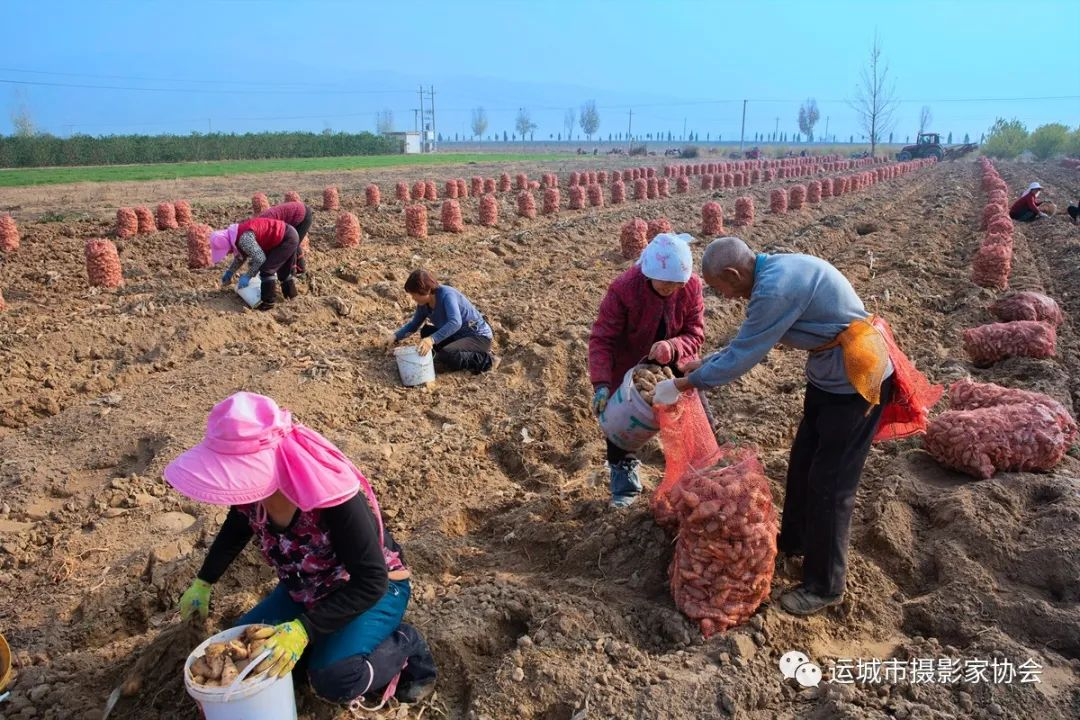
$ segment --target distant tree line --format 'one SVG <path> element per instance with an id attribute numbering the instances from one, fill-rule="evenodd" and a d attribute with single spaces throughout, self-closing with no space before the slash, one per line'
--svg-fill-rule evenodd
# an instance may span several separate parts
<path id="1" fill-rule="evenodd" d="M 0 137 L 0 167 L 27 167 L 95 165 L 314 157 L 390 154 L 403 153 L 403 142 L 395 137 L 379 136 L 366 132 L 356 134 L 325 131 L 321 133 L 296 132 L 229 134 L 222 133 L 179 135 L 122 135 L 100 136 L 78 135 L 62 138 L 46 134 L 23 134 Z"/>

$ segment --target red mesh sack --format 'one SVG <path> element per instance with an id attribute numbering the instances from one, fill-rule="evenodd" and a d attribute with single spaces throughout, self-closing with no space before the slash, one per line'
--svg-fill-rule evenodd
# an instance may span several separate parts
<path id="1" fill-rule="evenodd" d="M 498 182 L 498 192 L 508 192 L 511 188 L 511 180 L 509 174 L 505 173 L 501 173 L 499 177 Z"/>
<path id="2" fill-rule="evenodd" d="M 138 219 L 133 209 L 129 208 L 118 208 L 116 215 L 116 220 L 115 233 L 118 238 L 126 238 L 134 236 L 138 230 Z M 9 252 L 18 248 L 18 240 L 17 229 L 15 232 L 15 240 L 14 247 L 8 247 L 7 236 L 4 227 L 5 218 L 10 216 L 2 216 L 0 219 L 0 250 Z"/>
<path id="3" fill-rule="evenodd" d="M 2 292 L 0 292 L 0 312 L 2 312 L 6 311 L 7 307 Z"/>
<path id="4" fill-rule="evenodd" d="M 104 239 L 88 239 L 85 244 L 84 250 L 87 273 L 89 284 L 96 287 L 115 288 L 123 284 L 121 265 L 116 247 L 111 241 Z"/>
<path id="5" fill-rule="evenodd" d="M 723 174 L 722 179 L 715 177 L 713 182 L 714 188 L 718 188 L 721 186 L 725 188 L 731 188 L 735 186 L 735 174 L 729 172 Z"/>
<path id="6" fill-rule="evenodd" d="M 323 201 L 322 210 L 327 211 L 332 211 L 340 208 L 340 201 L 338 188 L 334 186 L 327 186 L 323 192 Z"/>
<path id="7" fill-rule="evenodd" d="M 568 185 L 571 187 L 577 186 L 581 180 L 580 173 L 576 171 L 573 171 L 570 173 Z"/>
<path id="8" fill-rule="evenodd" d="M 1047 323 L 1036 321 L 1016 321 L 1005 323 L 994 323 L 963 330 L 963 345 L 972 362 L 978 366 L 986 366 L 1010 357 L 1028 357 L 1040 359 L 1052 357 L 1055 353 L 1056 345 L 1056 332 L 1054 326 Z"/>
<path id="9" fill-rule="evenodd" d="M 209 241 L 212 229 L 208 224 L 192 224 L 187 227 L 186 233 L 188 262 L 189 269 L 202 269 L 212 266 L 212 255 Z"/>
<path id="10" fill-rule="evenodd" d="M 789 190 L 788 207 L 793 210 L 799 210 L 803 207 L 806 197 L 806 187 L 800 184 L 792 185 Z"/>
<path id="11" fill-rule="evenodd" d="M 749 196 L 744 196 L 736 199 L 734 224 L 737 226 L 746 226 L 752 224 L 754 220 L 755 214 L 753 198 Z"/>
<path id="12" fill-rule="evenodd" d="M 536 216 L 535 198 L 529 190 L 524 190 L 518 193 L 517 202 L 517 214 L 521 217 L 528 219 L 534 219 Z"/>
<path id="13" fill-rule="evenodd" d="M 8 214 L 0 215 L 0 251 L 7 253 L 14 252 L 19 248 L 20 242 L 19 232 L 15 220 Z M 120 224 L 120 212 L 118 209 L 118 229 Z"/>
<path id="14" fill-rule="evenodd" d="M 688 192 L 690 185 L 689 178 L 685 176 L 679 176 L 676 181 L 676 190 L 677 194 L 684 194 Z"/>
<path id="15" fill-rule="evenodd" d="M 659 178 L 658 181 L 658 189 L 659 197 L 664 198 L 670 198 L 670 186 L 668 178 Z"/>
<path id="16" fill-rule="evenodd" d="M 177 200 L 174 204 L 175 219 L 179 227 L 188 227 L 192 222 L 192 212 L 190 204 L 185 200 Z"/>
<path id="17" fill-rule="evenodd" d="M 437 200 L 438 198 L 437 188 L 435 182 L 430 180 L 424 182 L 424 199 L 431 201 Z"/>
<path id="18" fill-rule="evenodd" d="M 479 176 L 473 176 L 470 181 L 470 192 L 473 197 L 483 196 L 484 179 Z"/>
<path id="19" fill-rule="evenodd" d="M 585 176 L 586 176 L 586 185 L 591 185 L 596 183 L 597 179 L 595 171 L 588 171 Z"/>
<path id="20" fill-rule="evenodd" d="M 1068 450 L 1075 435 L 1075 424 L 1071 433 L 1063 427 L 1053 411 L 1044 405 L 1020 403 L 965 410 L 951 410 L 935 418 L 928 429 L 924 441 L 926 451 L 942 464 L 982 479 L 989 479 L 997 470 L 1014 471 L 1037 470 L 1048 471 L 1054 468 Z"/>
<path id="21" fill-rule="evenodd" d="M 702 175 L 700 181 L 700 189 L 704 191 L 713 190 L 713 176 L 709 175 Z"/>
<path id="22" fill-rule="evenodd" d="M 806 198 L 808 203 L 815 204 L 820 202 L 822 194 L 821 182 L 814 180 L 808 183 L 807 188 L 807 193 Z"/>
<path id="23" fill-rule="evenodd" d="M 287 191 L 284 196 L 284 203 L 296 202 L 300 202 L 302 201 L 300 196 L 298 192 L 292 191 Z"/>
<path id="24" fill-rule="evenodd" d="M 579 210 L 584 208 L 584 197 L 585 195 L 584 186 L 580 185 L 572 185 L 569 190 L 569 209 L 574 210 Z"/>
<path id="25" fill-rule="evenodd" d="M 647 199 L 657 199 L 659 196 L 659 191 L 658 178 L 654 177 L 647 178 Z"/>
<path id="26" fill-rule="evenodd" d="M 828 198 L 832 197 L 833 184 L 831 178 L 823 178 L 820 182 L 820 198 Z"/>
<path id="27" fill-rule="evenodd" d="M 625 202 L 625 184 L 621 181 L 616 181 L 611 184 L 611 201 L 613 205 L 621 204 Z"/>
<path id="28" fill-rule="evenodd" d="M 661 233 L 670 233 L 674 231 L 669 220 L 665 217 L 661 217 L 647 222 L 647 239 L 651 240 Z"/>
<path id="29" fill-rule="evenodd" d="M 970 410 L 1008 405 L 1040 405 L 1049 410 L 1064 433 L 1067 442 L 1071 444 L 1078 434 L 1077 424 L 1068 411 L 1059 401 L 1043 393 L 1012 388 L 1008 388 L 991 383 L 978 383 L 966 380 L 955 382 L 949 389 L 949 401 L 951 410 Z"/>
<path id="30" fill-rule="evenodd" d="M 455 181 L 457 193 L 459 198 L 465 198 L 469 197 L 469 188 L 468 184 L 464 178 L 457 178 Z"/>
<path id="31" fill-rule="evenodd" d="M 485 194 L 490 193 L 496 192 L 496 182 L 494 178 L 485 178 L 484 183 L 483 189 Z"/>
<path id="32" fill-rule="evenodd" d="M 542 210 L 544 215 L 558 214 L 561 201 L 559 189 L 550 187 L 544 190 L 543 197 L 543 203 Z"/>
<path id="33" fill-rule="evenodd" d="M 722 235 L 724 231 L 723 224 L 723 213 L 722 208 L 718 202 L 707 202 L 702 208 L 702 235 L 707 237 Z"/>
<path id="34" fill-rule="evenodd" d="M 379 207 L 381 203 L 381 194 L 379 186 L 375 184 L 369 184 L 365 189 L 365 202 L 368 207 Z"/>
<path id="35" fill-rule="evenodd" d="M 426 183 L 423 181 L 416 181 L 413 185 L 411 190 L 410 199 L 414 201 L 424 199 L 426 191 Z"/>
<path id="36" fill-rule="evenodd" d="M 524 191 L 528 189 L 528 178 L 527 174 L 523 173 L 518 173 L 515 177 L 515 189 L 519 191 Z"/>
<path id="37" fill-rule="evenodd" d="M 603 187 L 598 184 L 590 184 L 587 189 L 587 194 L 590 206 L 595 207 L 603 207 L 604 203 L 604 198 Z"/>
<path id="38" fill-rule="evenodd" d="M 607 171 L 602 170 L 597 172 L 597 176 L 596 179 L 598 184 L 602 185 L 606 184 L 608 175 Z"/>
<path id="39" fill-rule="evenodd" d="M 901 439 L 925 432 L 928 426 L 929 411 L 940 399 L 943 393 L 943 386 L 931 384 L 900 349 L 888 323 L 881 317 L 875 316 L 871 322 L 884 338 L 893 367 L 893 385 L 892 398 L 883 408 L 873 442 Z"/>
<path id="40" fill-rule="evenodd" d="M 1026 291 L 1012 294 L 995 302 L 990 308 L 990 312 L 999 320 L 1006 322 L 1021 320 L 1034 320 L 1047 322 L 1057 327 L 1063 322 L 1063 314 L 1055 300 L 1041 293 Z"/>
<path id="41" fill-rule="evenodd" d="M 770 198 L 770 211 L 775 214 L 784 214 L 787 210 L 787 193 L 782 189 L 775 189 L 771 191 Z"/>
<path id="42" fill-rule="evenodd" d="M 252 195 L 252 207 L 253 215 L 259 215 L 270 207 L 270 204 L 268 198 L 265 193 L 259 192 Z"/>
<path id="43" fill-rule="evenodd" d="M 138 233 L 143 234 L 153 233 L 156 229 L 156 222 L 154 215 L 148 207 L 140 206 L 134 209 L 137 217 Z"/>
<path id="44" fill-rule="evenodd" d="M 428 228 L 426 207 L 422 205 L 411 205 L 406 208 L 406 230 L 409 237 L 424 238 L 428 237 Z"/>
<path id="45" fill-rule="evenodd" d="M 971 280 L 978 286 L 1003 290 L 1008 287 L 1008 280 L 1011 269 L 1012 250 L 1010 245 L 1004 244 L 984 244 L 977 252 L 973 260 Z"/>
<path id="46" fill-rule="evenodd" d="M 445 182 L 444 195 L 447 199 L 456 199 L 459 197 L 458 192 L 458 188 L 456 180 L 449 180 Z"/>
<path id="47" fill-rule="evenodd" d="M 178 228 L 178 225 L 175 213 L 175 209 L 172 204 L 163 202 L 158 204 L 156 210 L 156 228 L 161 231 Z"/>
<path id="48" fill-rule="evenodd" d="M 442 206 L 441 215 L 442 228 L 444 232 L 459 233 L 464 232 L 464 227 L 462 215 L 459 203 L 455 200 L 445 200 Z"/>
<path id="49" fill-rule="evenodd" d="M 640 218 L 633 218 L 622 226 L 620 233 L 620 247 L 623 257 L 630 260 L 636 260 L 649 242 L 647 238 L 648 224 Z"/>
<path id="50" fill-rule="evenodd" d="M 335 229 L 335 235 L 337 247 L 343 248 L 354 247 L 360 245 L 361 235 L 361 227 L 358 219 L 356 215 L 350 212 L 342 212 L 336 220 Z"/>
<path id="51" fill-rule="evenodd" d="M 491 227 L 496 225 L 498 221 L 498 203 L 494 194 L 486 194 L 480 199 L 479 210 L 479 220 L 481 225 L 487 227 Z"/>
<path id="52" fill-rule="evenodd" d="M 650 498 L 650 508 L 658 524 L 673 529 L 678 526 L 678 518 L 669 496 L 670 492 L 692 467 L 702 468 L 718 457 L 720 450 L 699 396 L 696 392 L 683 392 L 676 403 L 672 405 L 655 404 L 653 411 L 660 429 L 659 437 L 665 461 L 664 476 Z"/>
<path id="53" fill-rule="evenodd" d="M 647 199 L 647 183 L 645 179 L 638 178 L 633 181 L 633 191 L 634 189 L 633 198 L 635 200 L 643 200 Z"/>
<path id="54" fill-rule="evenodd" d="M 404 182 L 397 182 L 395 186 L 395 199 L 402 202 L 406 202 L 410 200 L 409 185 Z"/>

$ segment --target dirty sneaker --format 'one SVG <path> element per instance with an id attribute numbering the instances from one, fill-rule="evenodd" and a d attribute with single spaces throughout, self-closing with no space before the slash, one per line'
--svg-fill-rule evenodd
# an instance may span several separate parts
<path id="1" fill-rule="evenodd" d="M 413 704 L 423 701 L 432 695 L 436 686 L 436 680 L 433 678 L 421 681 L 402 681 L 396 689 L 395 696 L 400 703 Z"/>
<path id="2" fill-rule="evenodd" d="M 642 488 L 637 469 L 640 462 L 635 458 L 630 456 L 610 466 L 610 487 L 613 507 L 628 507 L 637 495 L 641 493 Z"/>
<path id="3" fill-rule="evenodd" d="M 613 497 L 609 505 L 613 508 L 621 509 L 630 507 L 637 499 L 637 495 L 622 495 Z"/>

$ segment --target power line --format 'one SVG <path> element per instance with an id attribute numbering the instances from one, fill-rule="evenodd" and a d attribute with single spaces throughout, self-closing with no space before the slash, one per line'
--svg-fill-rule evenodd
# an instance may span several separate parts
<path id="1" fill-rule="evenodd" d="M 29 81 L 0 78 L 0 83 L 35 86 L 134 91 L 152 92 L 210 94 L 234 95 L 239 94 L 278 94 L 282 95 L 301 94 L 330 95 L 397 95 L 412 94 L 407 91 L 395 90 L 318 90 L 306 89 L 286 90 L 230 89 L 224 90 L 204 89 L 138 87 L 106 85 L 98 85 L 36 81 Z"/>

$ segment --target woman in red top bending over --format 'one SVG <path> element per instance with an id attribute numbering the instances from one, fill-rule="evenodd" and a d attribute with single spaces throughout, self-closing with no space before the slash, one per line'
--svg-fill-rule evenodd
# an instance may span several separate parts
<path id="1" fill-rule="evenodd" d="M 276 302 L 276 281 L 281 280 L 283 294 L 290 299 L 297 295 L 293 272 L 299 245 L 299 235 L 294 227 L 279 220 L 258 217 L 231 225 L 226 229 L 213 232 L 210 239 L 212 262 L 216 264 L 232 252 L 236 257 L 222 277 L 222 285 L 227 286 L 244 262 L 248 261 L 248 270 L 238 279 L 238 287 L 245 288 L 257 272 L 260 278 L 261 297 L 260 310 L 270 310 Z"/>
<path id="2" fill-rule="evenodd" d="M 1010 217 L 1014 220 L 1025 222 L 1029 222 L 1048 215 L 1040 211 L 1039 206 L 1042 203 L 1038 200 L 1038 196 L 1043 189 L 1038 182 L 1032 182 L 1028 188 L 1012 206 L 1009 212 Z"/>

